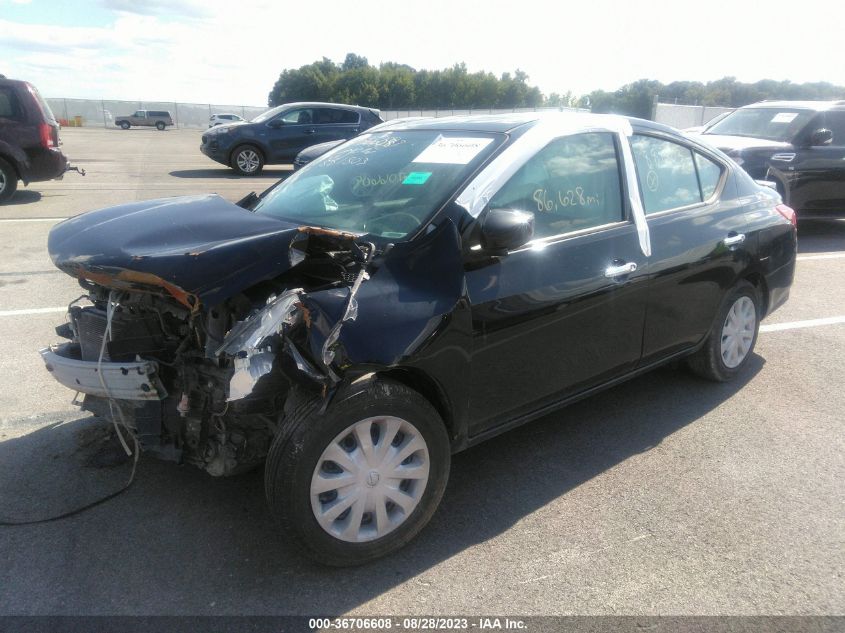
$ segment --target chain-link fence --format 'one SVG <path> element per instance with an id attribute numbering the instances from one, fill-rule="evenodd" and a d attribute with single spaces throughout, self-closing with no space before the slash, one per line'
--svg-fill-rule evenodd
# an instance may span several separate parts
<path id="1" fill-rule="evenodd" d="M 166 111 L 170 113 L 177 128 L 208 128 L 210 116 L 216 114 L 235 114 L 249 121 L 269 108 L 256 106 L 164 102 L 100 100 L 93 100 L 66 98 L 48 98 L 47 101 L 55 116 L 63 126 L 76 127 L 114 127 L 116 118 L 133 114 L 136 110 L 147 110 Z M 525 108 L 497 109 L 482 108 L 478 109 L 381 110 L 381 117 L 386 120 L 404 117 L 437 117 L 458 115 L 506 113 L 539 111 L 574 110 L 569 108 Z"/>

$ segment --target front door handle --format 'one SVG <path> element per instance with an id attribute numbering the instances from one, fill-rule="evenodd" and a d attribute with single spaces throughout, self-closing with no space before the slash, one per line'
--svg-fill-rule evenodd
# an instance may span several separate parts
<path id="1" fill-rule="evenodd" d="M 312 134 L 316 133 L 316 129 L 312 128 L 304 131 L 305 134 Z"/>
<path id="2" fill-rule="evenodd" d="M 605 271 L 605 278 L 613 278 L 631 274 L 637 270 L 637 265 L 635 262 L 631 262 L 620 265 L 608 267 Z"/>
<path id="3" fill-rule="evenodd" d="M 738 245 L 744 242 L 746 238 L 745 234 L 736 234 L 734 235 L 730 235 L 723 240 L 724 245 L 728 247 Z"/>

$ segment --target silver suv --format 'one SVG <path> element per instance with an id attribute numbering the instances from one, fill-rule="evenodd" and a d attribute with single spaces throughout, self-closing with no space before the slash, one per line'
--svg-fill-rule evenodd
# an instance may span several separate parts
<path id="1" fill-rule="evenodd" d="M 159 130 L 163 130 L 168 126 L 173 126 L 174 123 L 170 113 L 166 111 L 139 110 L 128 116 L 119 116 L 115 118 L 115 124 L 125 130 L 129 129 L 132 126 L 140 126 L 155 127 Z"/>

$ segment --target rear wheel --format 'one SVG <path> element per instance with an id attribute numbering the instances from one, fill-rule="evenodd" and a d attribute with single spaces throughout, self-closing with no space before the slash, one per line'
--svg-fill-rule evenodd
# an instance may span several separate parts
<path id="1" fill-rule="evenodd" d="M 759 331 L 760 311 L 760 295 L 752 284 L 742 281 L 724 299 L 715 323 L 703 347 L 687 359 L 687 364 L 693 372 L 706 379 L 722 382 L 730 380 L 742 371 L 753 351 Z"/>
<path id="2" fill-rule="evenodd" d="M 18 177 L 16 172 L 12 166 L 5 160 L 0 157 L 0 203 L 4 202 L 10 199 L 17 189 Z"/>
<path id="3" fill-rule="evenodd" d="M 237 147 L 232 154 L 231 167 L 242 175 L 250 176 L 260 173 L 264 165 L 264 159 L 260 150 L 253 146 L 247 145 Z"/>
<path id="4" fill-rule="evenodd" d="M 124 130 L 128 130 L 130 127 L 130 123 L 127 121 L 123 121 L 118 125 Z"/>
<path id="5" fill-rule="evenodd" d="M 165 129 L 165 123 L 161 121 L 160 121 L 156 123 L 156 126 L 157 130 L 162 131 Z"/>
<path id="6" fill-rule="evenodd" d="M 450 445 L 443 421 L 428 401 L 409 387 L 389 381 L 375 381 L 335 399 L 325 413 L 320 413 L 320 400 L 304 402 L 286 417 L 284 427 L 271 447 L 265 470 L 265 487 L 269 507 L 284 531 L 314 560 L 332 566 L 344 566 L 361 564 L 393 552 L 412 540 L 432 517 L 445 489 L 450 466 Z"/>

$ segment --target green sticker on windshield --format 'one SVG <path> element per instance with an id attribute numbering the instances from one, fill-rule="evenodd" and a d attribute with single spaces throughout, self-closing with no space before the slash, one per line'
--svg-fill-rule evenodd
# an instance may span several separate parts
<path id="1" fill-rule="evenodd" d="M 429 178 L 431 176 L 431 172 L 410 172 L 404 180 L 402 184 L 411 185 L 421 185 L 425 183 Z"/>

